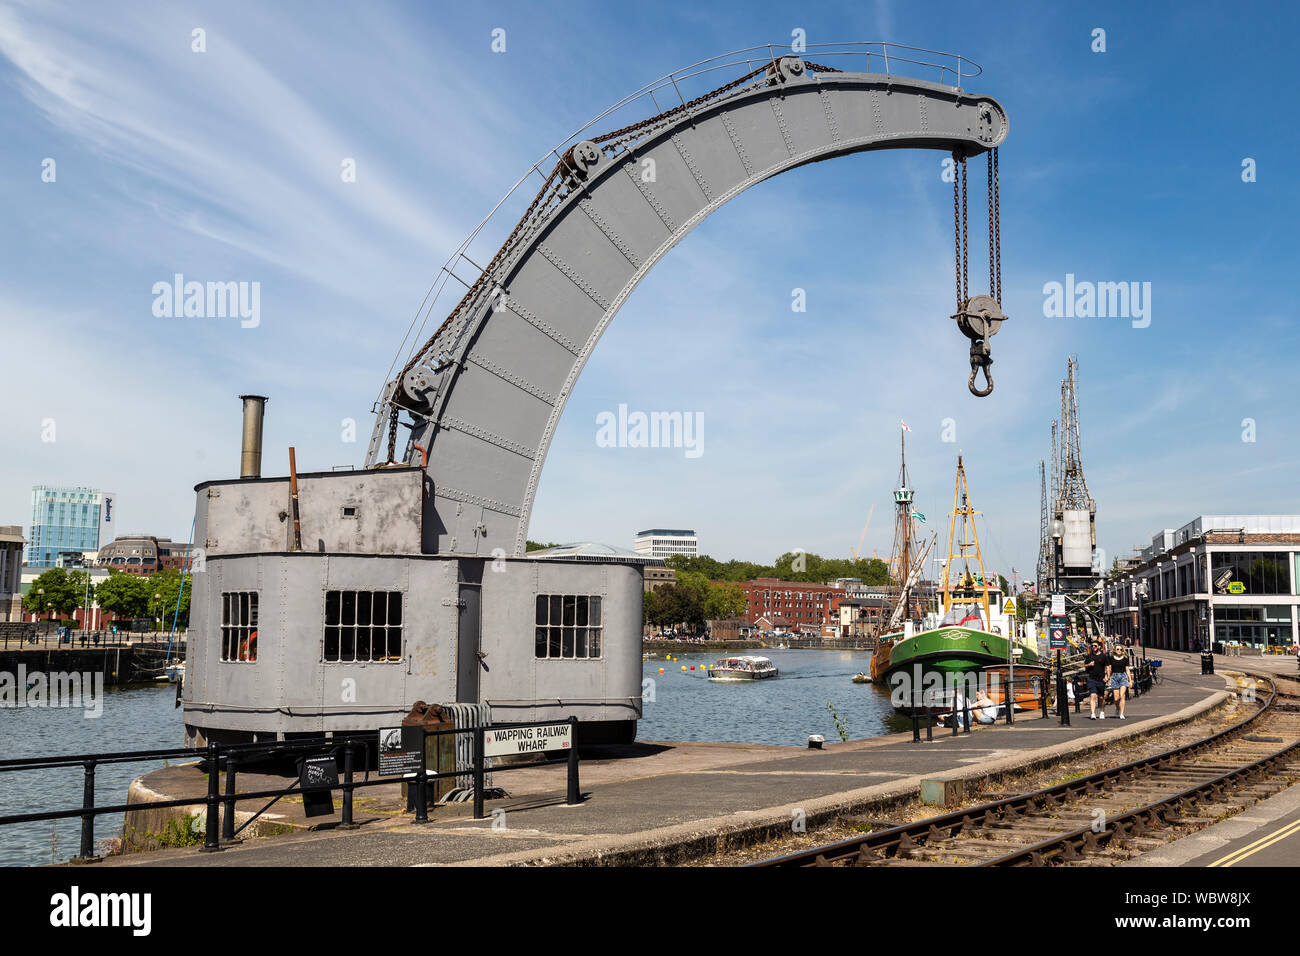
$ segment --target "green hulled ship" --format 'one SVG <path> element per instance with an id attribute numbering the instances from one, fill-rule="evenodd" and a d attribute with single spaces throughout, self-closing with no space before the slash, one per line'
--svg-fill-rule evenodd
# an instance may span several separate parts
<path id="1" fill-rule="evenodd" d="M 1012 658 L 1012 641 L 1019 650 L 1014 663 L 1029 666 L 1038 662 L 1037 647 L 1015 639 L 1016 620 L 1002 604 L 1001 589 L 986 580 L 973 520 L 976 513 L 970 506 L 963 464 L 959 456 L 949 541 L 949 556 L 945 563 L 941 593 L 942 609 L 938 625 L 909 634 L 910 629 L 886 635 L 882 641 L 888 648 L 887 664 L 872 676 L 890 687 L 895 708 L 905 711 L 920 709 L 945 709 L 948 695 L 932 691 L 950 688 L 958 674 L 968 679 L 990 666 L 1006 665 Z"/>

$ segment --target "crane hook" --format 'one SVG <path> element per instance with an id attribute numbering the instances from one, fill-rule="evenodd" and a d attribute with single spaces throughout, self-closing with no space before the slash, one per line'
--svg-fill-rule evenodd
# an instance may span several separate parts
<path id="1" fill-rule="evenodd" d="M 977 340 L 972 341 L 970 355 L 971 372 L 968 382 L 968 388 L 975 397 L 986 397 L 991 394 L 994 388 L 994 384 L 991 372 L 992 358 L 988 351 L 988 341 Z M 982 389 L 977 388 L 976 380 L 979 370 L 983 369 L 986 382 L 986 387 Z"/>

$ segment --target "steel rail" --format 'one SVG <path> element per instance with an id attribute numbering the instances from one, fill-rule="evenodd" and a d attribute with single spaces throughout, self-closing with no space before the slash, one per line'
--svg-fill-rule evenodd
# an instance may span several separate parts
<path id="1" fill-rule="evenodd" d="M 1132 780 L 1142 772 L 1158 768 L 1179 758 L 1213 748 L 1242 732 L 1272 708 L 1280 695 L 1274 686 L 1267 701 L 1252 714 L 1213 735 L 1183 746 L 1049 787 L 871 833 L 826 845 L 751 863 L 749 867 L 783 867 L 822 866 L 854 860 L 861 862 L 873 861 L 915 848 L 918 840 L 947 839 L 971 827 L 988 826 L 1014 818 L 1021 810 L 1057 806 L 1076 797 L 1091 794 L 1123 778 Z M 1081 831 L 1044 840 L 1051 847 L 1070 837 L 1077 839 L 1083 838 Z M 1277 759 L 1275 754 L 1263 760 Z M 1005 858 L 1019 854 L 1017 850 Z"/>
<path id="2" fill-rule="evenodd" d="M 1107 819 L 1107 824 L 1099 833 L 1088 826 L 1038 842 L 1032 845 L 973 865 L 979 868 L 1027 864 L 1046 865 L 1050 857 L 1060 856 L 1069 861 L 1083 859 L 1079 851 L 1094 852 L 1117 840 L 1123 845 L 1129 837 L 1141 835 L 1149 829 L 1163 829 L 1176 822 L 1161 817 L 1173 807 L 1175 813 L 1183 813 L 1185 801 L 1197 799 L 1212 792 L 1226 799 L 1225 786 L 1240 777 L 1257 778 L 1266 765 L 1278 763 L 1300 748 L 1300 739 L 1274 753 L 1137 809 Z"/>

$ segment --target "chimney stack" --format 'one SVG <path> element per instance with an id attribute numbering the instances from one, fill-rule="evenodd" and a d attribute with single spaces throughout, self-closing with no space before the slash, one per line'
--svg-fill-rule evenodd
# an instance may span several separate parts
<path id="1" fill-rule="evenodd" d="M 259 478 L 261 469 L 263 426 L 266 396 L 242 395 L 243 413 L 241 468 L 240 478 Z"/>

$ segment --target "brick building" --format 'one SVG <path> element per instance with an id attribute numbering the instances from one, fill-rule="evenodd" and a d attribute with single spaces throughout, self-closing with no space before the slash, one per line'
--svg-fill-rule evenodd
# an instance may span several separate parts
<path id="1" fill-rule="evenodd" d="M 736 583 L 747 593 L 748 605 L 743 619 L 748 623 L 775 630 L 818 630 L 829 625 L 838 626 L 840 602 L 845 598 L 844 588 L 817 583 L 784 581 L 774 578 L 758 578 L 752 581 Z"/>

